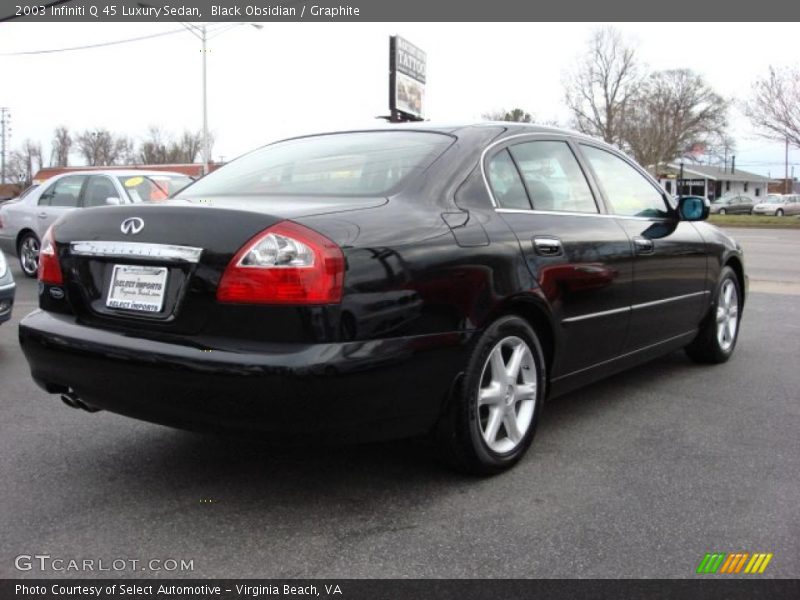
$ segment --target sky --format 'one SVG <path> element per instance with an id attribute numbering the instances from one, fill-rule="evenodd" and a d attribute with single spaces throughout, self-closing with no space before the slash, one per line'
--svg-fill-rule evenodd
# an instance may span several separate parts
<path id="1" fill-rule="evenodd" d="M 487 111 L 520 107 L 543 120 L 569 121 L 569 113 L 564 104 L 562 80 L 582 54 L 595 23 L 264 23 L 261 30 L 244 25 L 224 31 L 209 42 L 208 65 L 209 127 L 215 138 L 212 158 L 228 160 L 276 139 L 305 133 L 376 125 L 375 116 L 388 114 L 388 36 L 399 34 L 427 52 L 426 118 L 447 123 L 478 120 Z M 41 142 L 47 162 L 54 127 L 64 124 L 74 131 L 102 127 L 141 140 L 151 124 L 177 134 L 185 129 L 200 130 L 202 122 L 201 42 L 186 31 L 136 42 L 88 50 L 21 56 L 12 53 L 99 43 L 181 29 L 179 23 L 0 23 L 0 105 L 11 108 L 13 150 L 27 138 Z M 799 64 L 795 24 L 741 23 L 614 23 L 637 48 L 639 58 L 649 69 L 690 68 L 701 74 L 718 93 L 739 103 L 748 97 L 752 82 L 767 72 L 768 67 Z M 737 143 L 736 164 L 740 169 L 781 178 L 784 172 L 784 144 L 759 137 L 737 107 L 730 112 L 731 131 Z M 790 148 L 789 162 L 797 164 L 800 176 L 800 149 Z"/>

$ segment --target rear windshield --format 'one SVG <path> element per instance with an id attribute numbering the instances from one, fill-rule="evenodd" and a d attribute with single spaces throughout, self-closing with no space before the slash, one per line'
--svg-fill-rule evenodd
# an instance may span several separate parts
<path id="1" fill-rule="evenodd" d="M 122 176 L 118 178 L 132 202 L 154 201 L 163 200 L 173 195 L 184 188 L 192 182 L 191 177 L 178 175 L 160 175 L 134 175 Z"/>
<path id="2" fill-rule="evenodd" d="M 284 141 L 261 148 L 242 157 L 201 179 L 186 190 L 186 195 L 252 194 L 366 196 L 384 195 L 414 175 L 423 172 L 454 140 L 445 134 L 405 131 L 381 131 L 325 135 Z"/>

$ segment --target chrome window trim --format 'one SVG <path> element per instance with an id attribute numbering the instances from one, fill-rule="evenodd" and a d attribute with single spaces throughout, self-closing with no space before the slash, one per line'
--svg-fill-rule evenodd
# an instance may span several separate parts
<path id="1" fill-rule="evenodd" d="M 686 299 L 699 296 L 705 296 L 711 293 L 707 290 L 703 291 L 680 295 L 648 302 L 636 304 L 630 306 L 613 309 L 562 319 L 562 323 L 573 323 L 595 318 L 639 310 Z"/>
<path id="2" fill-rule="evenodd" d="M 628 216 L 605 213 L 573 212 L 567 211 L 550 211 L 530 209 L 495 208 L 496 213 L 513 213 L 532 214 L 549 215 L 572 216 L 595 217 L 645 221 L 656 222 L 671 222 L 672 220 L 667 217 L 654 217 Z"/>
<path id="3" fill-rule="evenodd" d="M 151 243 L 115 241 L 76 241 L 70 243 L 70 250 L 73 255 L 82 256 L 90 256 L 108 258 L 130 258 L 189 263 L 198 263 L 204 249 L 194 247 Z"/>

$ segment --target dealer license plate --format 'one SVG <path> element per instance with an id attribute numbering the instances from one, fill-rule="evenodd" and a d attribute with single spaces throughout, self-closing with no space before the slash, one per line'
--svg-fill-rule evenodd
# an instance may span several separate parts
<path id="1" fill-rule="evenodd" d="M 110 308 L 152 313 L 160 312 L 163 307 L 168 271 L 167 267 L 159 267 L 124 265 L 114 265 L 106 305 Z"/>

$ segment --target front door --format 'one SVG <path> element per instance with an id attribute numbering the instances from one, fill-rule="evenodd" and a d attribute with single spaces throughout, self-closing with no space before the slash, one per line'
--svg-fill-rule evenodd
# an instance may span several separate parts
<path id="1" fill-rule="evenodd" d="M 618 223 L 625 229 L 634 249 L 633 292 L 630 327 L 624 351 L 633 351 L 686 333 L 696 328 L 708 302 L 706 286 L 707 257 L 704 241 L 693 224 L 679 220 L 676 211 L 670 207 L 663 192 L 654 181 L 632 163 L 617 154 L 593 145 L 582 143 L 580 147 Z"/>

